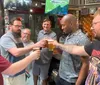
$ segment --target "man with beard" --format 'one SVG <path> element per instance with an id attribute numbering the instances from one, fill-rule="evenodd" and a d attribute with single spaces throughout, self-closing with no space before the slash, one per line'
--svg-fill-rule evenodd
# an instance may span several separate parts
<path id="1" fill-rule="evenodd" d="M 93 58 L 95 58 L 95 62 L 92 62 L 93 69 L 91 69 L 87 78 L 86 81 L 85 85 L 100 85 L 100 9 L 98 9 L 98 10 L 95 14 L 94 18 L 92 22 L 92 29 L 91 30 L 93 31 L 94 37 L 98 40 L 95 40 L 91 43 L 84 46 L 80 46 L 68 44 L 64 45 L 59 43 L 56 41 L 55 40 L 53 44 L 56 46 L 69 53 L 72 54 L 76 55 L 89 57 L 90 56 Z"/>
<path id="2" fill-rule="evenodd" d="M 32 62 L 33 60 L 37 60 L 39 58 L 40 54 L 40 50 L 35 50 L 37 51 L 31 52 L 32 53 L 25 58 L 12 64 L 13 63 L 11 63 L 3 57 L 2 57 L 0 53 L 0 85 L 4 85 L 3 80 L 2 74 L 7 75 L 13 75 L 17 73 L 26 68 L 28 64 Z"/>
<path id="3" fill-rule="evenodd" d="M 29 45 L 31 46 L 24 47 L 24 46 L 20 38 L 22 25 L 22 22 L 20 18 L 14 18 L 12 19 L 10 24 L 11 24 L 10 30 L 1 37 L 0 41 L 1 51 L 1 55 L 7 58 L 8 58 L 8 60 L 12 63 L 16 62 L 24 58 L 26 53 L 27 53 L 33 50 L 33 48 L 38 47 L 44 47 L 45 43 L 45 40 L 42 40 L 38 42 L 35 44 Z M 20 73 L 13 75 L 15 76 L 4 76 L 4 83 L 7 85 L 25 85 L 25 68 L 23 71 L 19 72 Z"/>
<path id="4" fill-rule="evenodd" d="M 31 35 L 31 30 L 27 28 L 23 29 L 21 31 L 21 39 L 24 45 L 24 46 L 28 46 L 34 44 L 34 42 L 30 39 Z M 28 55 L 29 55 L 29 53 L 25 54 Z"/>

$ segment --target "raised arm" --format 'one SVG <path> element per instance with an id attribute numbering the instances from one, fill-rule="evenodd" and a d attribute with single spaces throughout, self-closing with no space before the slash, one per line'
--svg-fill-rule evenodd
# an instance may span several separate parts
<path id="1" fill-rule="evenodd" d="M 34 49 L 32 48 L 40 47 L 44 47 L 45 45 L 45 40 L 42 40 L 32 45 L 27 46 L 22 48 L 18 48 L 14 47 L 15 48 L 10 48 L 8 51 L 13 55 L 17 57 L 18 56 L 24 55 L 25 54 L 31 51 L 32 50 Z"/>
<path id="2" fill-rule="evenodd" d="M 71 54 L 73 54 L 81 56 L 89 56 L 85 51 L 84 46 L 80 46 L 68 44 L 64 45 L 59 43 L 56 41 L 55 40 L 53 44 L 57 47 Z"/>
<path id="3" fill-rule="evenodd" d="M 19 72 L 27 67 L 29 63 L 30 64 L 33 60 L 37 60 L 40 55 L 40 51 L 38 50 L 33 52 L 30 54 L 30 55 L 23 59 L 15 63 L 14 63 L 7 68 L 7 69 L 2 72 L 2 74 L 11 75 L 13 75 Z"/>

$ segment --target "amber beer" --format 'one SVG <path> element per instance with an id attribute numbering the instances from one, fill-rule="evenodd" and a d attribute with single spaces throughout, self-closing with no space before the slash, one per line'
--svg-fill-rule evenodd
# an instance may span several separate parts
<path id="1" fill-rule="evenodd" d="M 48 40 L 48 47 L 49 51 L 53 51 L 55 47 L 53 44 L 53 40 Z"/>

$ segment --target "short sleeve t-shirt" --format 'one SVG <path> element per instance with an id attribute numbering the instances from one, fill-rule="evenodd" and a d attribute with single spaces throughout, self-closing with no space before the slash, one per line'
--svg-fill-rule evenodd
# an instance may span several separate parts
<path id="1" fill-rule="evenodd" d="M 20 38 L 18 38 L 14 37 L 13 32 L 9 31 L 3 35 L 0 39 L 0 47 L 1 55 L 11 62 L 13 63 L 18 61 L 24 58 L 25 56 L 26 55 L 22 55 L 18 57 L 17 57 L 13 55 L 9 52 L 9 49 L 16 47 L 18 48 L 23 47 L 24 47 L 22 41 L 21 42 Z M 13 74 L 13 78 L 15 76 L 21 75 L 19 74 L 25 73 L 25 69 L 23 70 L 18 73 L 14 75 Z M 11 77 L 12 77 L 12 76 L 11 75 Z"/>
<path id="2" fill-rule="evenodd" d="M 80 57 L 76 55 L 72 55 L 67 52 L 63 51 L 62 54 L 61 60 L 60 61 L 59 74 L 60 78 L 64 79 L 66 81 L 71 83 L 75 83 L 78 77 L 79 72 L 81 68 L 82 64 Z M 77 31 L 73 33 L 68 35 L 65 40 L 64 44 L 68 44 L 81 45 L 85 45 L 91 42 L 89 41 L 88 37 L 80 30 L 77 30 Z"/>
<path id="3" fill-rule="evenodd" d="M 9 62 L 4 58 L 0 55 L 0 85 L 3 85 L 3 80 L 1 72 L 2 72 L 6 69 L 12 64 Z"/>
<path id="4" fill-rule="evenodd" d="M 41 63 L 41 65 L 45 64 L 49 64 L 52 58 L 52 51 L 49 51 L 48 48 L 42 48 L 41 52 L 40 57 L 39 59 L 35 61 L 35 63 L 40 65 Z M 57 38 L 56 33 L 52 31 L 48 32 L 48 33 L 43 30 L 41 30 L 38 35 L 37 41 L 39 41 L 44 38 L 48 38 L 46 37 L 51 38 L 56 40 Z"/>
<path id="5" fill-rule="evenodd" d="M 89 67 L 89 73 L 86 80 L 85 85 L 95 85 L 93 84 L 98 85 L 100 85 L 100 41 L 93 41 L 91 44 L 87 45 L 84 47 L 86 52 L 91 56 L 92 56 L 90 59 L 90 64 L 89 62 L 90 66 L 89 65 L 90 69 Z"/>
<path id="6" fill-rule="evenodd" d="M 86 52 L 91 56 L 97 57 L 100 58 L 100 41 L 97 41 L 97 40 L 93 42 L 92 43 L 87 45 L 84 47 Z"/>
<path id="7" fill-rule="evenodd" d="M 7 33 L 4 34 L 0 39 L 0 51 L 1 51 L 1 55 L 6 58 L 8 58 L 9 57 L 9 53 L 8 52 L 9 49 L 13 48 L 13 47 L 16 47 L 16 46 L 13 40 L 15 40 L 13 35 L 12 35 L 12 32 L 10 31 L 7 32 Z M 10 38 L 10 37 L 12 37 Z M 11 38 L 13 38 L 11 39 Z"/>

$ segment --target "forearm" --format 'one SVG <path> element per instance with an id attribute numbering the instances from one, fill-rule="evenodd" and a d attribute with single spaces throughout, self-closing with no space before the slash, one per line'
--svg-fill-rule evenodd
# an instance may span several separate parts
<path id="1" fill-rule="evenodd" d="M 26 55 L 25 54 L 30 52 L 31 50 L 32 52 L 33 46 L 28 46 L 27 48 L 27 46 L 23 48 L 19 48 L 18 47 L 17 52 L 16 56 Z"/>
<path id="2" fill-rule="evenodd" d="M 58 43 L 56 46 L 65 51 L 71 54 L 73 54 L 81 56 L 90 56 L 85 52 L 84 47 L 85 46 L 80 46 L 68 44 L 63 44 L 65 45 L 61 44 Z"/>
<path id="3" fill-rule="evenodd" d="M 85 80 L 88 74 L 89 65 L 88 60 L 85 60 L 82 65 L 78 78 L 75 85 L 82 85 L 82 84 Z"/>
<path id="4" fill-rule="evenodd" d="M 31 57 L 26 57 L 25 59 L 21 60 L 18 62 L 14 63 L 8 68 L 4 71 L 1 73 L 8 75 L 13 75 L 17 73 L 26 68 L 29 63 L 32 62 L 33 58 Z"/>
<path id="5" fill-rule="evenodd" d="M 33 50 L 34 47 L 35 49 L 36 45 L 35 44 L 33 45 L 28 46 L 21 48 L 17 48 L 13 49 L 13 47 L 10 52 L 10 53 L 17 57 L 24 55 L 27 53 L 28 53 Z"/>
<path id="6" fill-rule="evenodd" d="M 61 49 L 66 51 L 67 52 L 72 53 L 72 51 L 75 46 L 73 45 L 67 45 L 63 44 L 65 45 L 61 44 L 56 45 Z"/>

